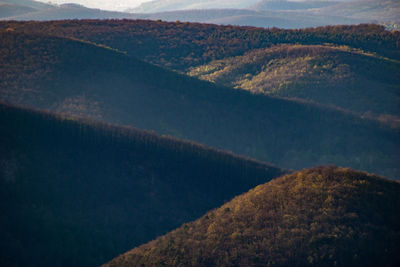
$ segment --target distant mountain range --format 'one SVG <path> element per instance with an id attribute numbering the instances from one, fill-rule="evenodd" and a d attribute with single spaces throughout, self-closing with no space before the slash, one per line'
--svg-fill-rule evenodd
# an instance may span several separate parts
<path id="1" fill-rule="evenodd" d="M 331 6 L 345 2 L 351 2 L 353 1 L 339 0 L 306 0 L 302 1 L 280 0 L 220 0 L 216 1 L 206 0 L 155 0 L 143 3 L 138 7 L 126 10 L 129 12 L 136 13 L 151 13 L 171 11 L 207 9 L 244 9 L 267 10 L 303 10 Z"/>
<path id="2" fill-rule="evenodd" d="M 1 0 L 0 3 L 6 3 L 10 5 L 22 6 L 27 7 L 38 10 L 39 9 L 45 9 L 54 7 L 54 5 L 41 2 L 33 0 Z"/>
<path id="3" fill-rule="evenodd" d="M 133 13 L 150 13 L 170 11 L 184 10 L 207 9 L 243 9 L 248 8 L 253 5 L 258 3 L 261 0 L 220 0 L 216 1 L 212 0 L 155 0 L 143 3 L 138 7 L 126 11 Z"/>
<path id="4" fill-rule="evenodd" d="M 400 184 L 377 176 L 342 168 L 314 168 L 287 175 L 257 187 L 218 208 L 207 213 L 196 221 L 184 224 L 179 228 L 150 242 L 125 253 L 104 266 L 265 266 L 399 266 L 400 232 L 399 224 L 400 216 L 398 212 L 400 208 Z"/>
<path id="5" fill-rule="evenodd" d="M 122 12 L 114 12 L 88 8 L 74 4 L 66 4 L 58 6 L 48 5 L 26 0 L 15 2 L 2 0 L 0 4 L 0 19 L 7 20 L 49 20 L 72 19 L 100 19 L 111 18 L 120 19 L 124 18 L 133 19 L 149 19 L 154 20 L 198 22 L 263 27 L 296 28 L 313 27 L 326 25 L 353 24 L 372 22 L 376 22 L 384 24 L 391 23 L 397 23 L 400 19 L 400 6 L 398 2 L 391 0 L 361 0 L 348 2 L 332 1 L 315 1 L 293 2 L 284 0 L 260 1 L 193 1 L 173 0 L 154 1 L 143 3 L 140 7 Z"/>
<path id="6" fill-rule="evenodd" d="M 37 6 L 27 1 L 21 2 L 21 4 L 6 3 L 1 0 L 0 3 L 0 19 L 5 20 L 49 20 L 72 19 L 111 19 L 109 18 L 120 19 L 129 18 L 134 19 L 138 17 L 137 15 L 127 13 L 108 11 L 104 11 L 104 10 L 87 8 L 83 6 L 75 4 L 65 4 L 57 6 L 53 5 L 39 5 Z"/>
<path id="7" fill-rule="evenodd" d="M 329 6 L 334 6 L 344 1 L 339 1 L 331 0 L 333 1 L 319 0 L 292 1 L 282 0 L 261 0 L 263 1 L 259 1 L 256 5 L 250 6 L 250 8 L 258 10 L 305 10 L 310 9 L 321 8 Z"/>

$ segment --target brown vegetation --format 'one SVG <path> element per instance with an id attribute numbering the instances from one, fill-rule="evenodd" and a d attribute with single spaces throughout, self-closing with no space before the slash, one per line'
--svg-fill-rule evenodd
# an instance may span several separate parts
<path id="1" fill-rule="evenodd" d="M 219 208 L 208 213 L 196 221 L 184 225 L 178 229 L 147 244 L 134 249 L 110 262 L 107 266 L 397 266 L 400 262 L 399 250 L 400 234 L 399 216 L 400 200 L 400 184 L 377 176 L 347 169 L 330 167 L 326 168 L 320 167 L 290 174 L 255 188 Z"/>
<path id="2" fill-rule="evenodd" d="M 211 62 L 205 65 L 192 68 L 187 74 L 222 85 L 243 89 L 256 93 L 289 98 L 296 98 L 332 106 L 365 115 L 378 117 L 387 115 L 396 116 L 400 113 L 399 105 L 400 101 L 400 75 L 400 61 L 382 57 L 374 54 L 344 46 L 318 45 L 280 45 L 269 48 L 253 50 L 244 55 Z"/>
<path id="3" fill-rule="evenodd" d="M 14 21 L 0 22 L 0 31 L 11 28 L 18 32 L 35 33 L 65 37 L 71 37 L 109 46 L 124 51 L 131 55 L 152 63 L 175 69 L 182 70 L 195 66 L 204 64 L 213 60 L 234 56 L 242 55 L 246 52 L 258 48 L 265 48 L 277 44 L 287 43 L 292 44 L 317 44 L 332 43 L 338 45 L 346 45 L 378 53 L 389 57 L 400 58 L 399 50 L 400 44 L 400 32 L 387 32 L 383 26 L 365 24 L 356 26 L 332 26 L 293 30 L 286 30 L 274 28 L 268 29 L 251 27 L 221 26 L 208 24 L 135 20 L 69 20 L 71 21 L 29 22 L 18 22 Z"/>
<path id="4" fill-rule="evenodd" d="M 178 74 L 144 62 L 112 49 L 69 38 L 46 36 L 39 34 L 26 34 L 13 31 L 0 33 L 0 99 L 9 103 L 98 119 L 106 122 L 123 124 L 201 143 L 273 163 L 284 168 L 297 169 L 323 164 L 333 164 L 368 171 L 395 178 L 399 177 L 398 155 L 399 139 L 397 130 L 390 129 L 381 123 L 324 107 L 253 94 L 242 90 L 234 90 Z"/>

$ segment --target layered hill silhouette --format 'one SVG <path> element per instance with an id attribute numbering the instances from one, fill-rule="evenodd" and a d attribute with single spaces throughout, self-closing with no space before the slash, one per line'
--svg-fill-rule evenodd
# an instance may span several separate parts
<path id="1" fill-rule="evenodd" d="M 28 7 L 36 10 L 40 10 L 49 8 L 54 7 L 54 5 L 37 1 L 33 0 L 1 0 L 0 2 L 2 3 L 6 3 L 12 5 L 20 6 L 24 7 Z"/>
<path id="2" fill-rule="evenodd" d="M 39 35 L 26 35 L 10 31 L 1 34 L 1 48 L 2 53 L 0 99 L 8 103 L 43 109 L 137 127 L 141 129 L 153 130 L 159 133 L 194 141 L 273 163 L 284 168 L 294 169 L 308 167 L 319 164 L 336 164 L 374 172 L 395 178 L 399 177 L 398 161 L 399 132 L 373 120 L 364 119 L 332 109 L 304 103 L 269 97 L 223 87 L 175 73 L 135 59 L 113 49 L 75 40 Z"/>
<path id="3" fill-rule="evenodd" d="M 9 103 L 59 112 L 132 126 L 142 129 L 153 130 L 159 133 L 194 141 L 273 163 L 284 168 L 294 169 L 308 167 L 318 164 L 336 164 L 379 173 L 391 177 L 399 177 L 398 160 L 399 132 L 375 121 L 358 117 L 332 109 L 293 101 L 252 94 L 248 92 L 222 87 L 172 72 L 140 61 L 112 49 L 69 39 L 6 32 L 1 35 L 1 50 L 9 52 L 2 55 L 0 99 Z"/>
<path id="4" fill-rule="evenodd" d="M 171 11 L 152 13 L 134 13 L 107 11 L 82 6 L 73 4 L 65 4 L 44 9 L 31 9 L 25 6 L 5 4 L 1 5 L 0 20 L 9 20 L 28 21 L 32 20 L 39 21 L 62 20 L 71 19 L 139 19 L 154 20 L 192 22 L 208 23 L 224 25 L 232 25 L 251 26 L 269 28 L 275 27 L 288 29 L 292 29 L 330 25 L 355 24 L 369 22 L 370 20 L 363 19 L 344 18 L 325 14 L 321 15 L 317 14 L 302 13 L 298 12 L 294 14 L 292 11 L 272 11 L 241 9 L 204 9 Z"/>
<path id="5" fill-rule="evenodd" d="M 168 234 L 119 256 L 104 266 L 398 266 L 400 262 L 399 250 L 400 234 L 399 218 L 400 198 L 400 183 L 373 175 L 348 169 L 319 167 L 290 174 L 256 187 L 219 208 L 211 211 L 196 221 L 184 225 Z"/>
<path id="6" fill-rule="evenodd" d="M 54 8 L 54 6 L 50 4 L 46 4 L 41 2 L 28 0 L 1 0 L 0 3 L 0 20 L 9 18 L 10 17 L 17 17 L 26 15 L 31 13 L 44 11 L 49 9 Z"/>
<path id="7" fill-rule="evenodd" d="M 342 2 L 338 1 L 332 1 L 310 0 L 302 1 L 274 0 L 261 0 L 256 4 L 252 6 L 253 9 L 262 10 L 289 10 L 293 11 L 296 10 L 300 10 L 304 11 L 310 9 L 316 9 L 325 7 L 330 6 L 335 6 Z"/>
<path id="8" fill-rule="evenodd" d="M 358 0 L 354 1 L 342 2 L 336 5 L 324 7 L 319 10 L 314 11 L 313 13 L 322 14 L 327 14 L 331 15 L 364 20 L 389 21 L 398 21 L 400 18 L 400 3 L 395 0 Z"/>
<path id="9" fill-rule="evenodd" d="M 328 43 L 338 45 L 345 45 L 395 59 L 400 59 L 399 47 L 400 41 L 400 32 L 396 31 L 390 32 L 385 30 L 383 26 L 374 25 L 342 26 L 332 26 L 312 28 L 298 30 L 268 29 L 249 27 L 222 26 L 206 24 L 136 20 L 73 20 L 69 21 L 33 22 L 0 21 L 0 31 L 12 30 L 31 34 L 35 33 L 63 37 L 74 38 L 108 46 L 126 52 L 130 55 L 154 64 L 181 71 L 186 70 L 191 67 L 205 64 L 213 60 L 242 55 L 253 49 L 270 47 L 277 44 L 296 44 L 311 45 Z"/>
<path id="10" fill-rule="evenodd" d="M 156 0 L 145 3 L 146 2 L 137 7 L 132 9 L 127 10 L 134 13 L 153 13 L 167 11 L 185 10 L 202 9 L 210 9 L 233 8 L 237 9 L 246 8 L 250 7 L 250 6 L 259 2 L 259 0 L 222 0 L 218 1 L 206 0 Z"/>
<path id="11" fill-rule="evenodd" d="M 16 108 L 0 104 L 0 249 L 0 266 L 95 266 L 108 261 L 127 250 L 148 241 L 177 227 L 183 223 L 195 219 L 208 210 L 216 207 L 257 185 L 282 174 L 282 170 L 267 164 L 248 159 L 189 142 L 184 142 L 125 127 L 116 127 L 109 124 L 79 120 L 69 117 Z"/>
<path id="12" fill-rule="evenodd" d="M 304 1 L 279 0 L 243 1 L 207 1 L 159 0 L 145 3 L 138 7 L 133 9 L 129 9 L 126 11 L 137 13 L 158 13 L 168 11 L 180 12 L 200 10 L 229 8 L 239 10 L 254 10 L 259 12 L 261 16 L 263 11 L 267 11 L 271 16 L 283 19 L 288 17 L 296 21 L 299 27 L 304 27 L 304 21 L 310 20 L 314 15 L 315 26 L 320 26 L 332 24 L 343 24 L 352 19 L 357 23 L 367 23 L 373 21 L 391 21 L 400 19 L 399 13 L 400 9 L 399 1 L 391 0 L 363 0 L 341 1 L 306 0 Z M 248 15 L 250 16 L 239 25 L 253 25 L 252 21 L 258 16 L 254 15 Z M 277 21 L 274 26 L 281 27 L 285 24 Z M 268 25 L 267 18 L 269 17 L 264 15 L 266 23 L 260 26 L 267 27 Z M 221 19 L 226 20 L 228 16 Z"/>
<path id="13" fill-rule="evenodd" d="M 60 5 L 49 6 L 46 8 L 34 9 L 30 9 L 25 6 L 8 5 L 6 10 L 2 5 L 2 13 L 0 13 L 0 18 L 3 20 L 28 20 L 42 21 L 57 20 L 80 19 L 134 19 L 142 17 L 141 15 L 112 11 L 108 11 L 92 8 L 88 8 L 81 5 L 75 4 L 64 4 Z"/>
<path id="14" fill-rule="evenodd" d="M 325 105 L 330 105 L 362 114 L 370 113 L 383 118 L 400 114 L 400 61 L 393 60 L 347 47 L 342 47 L 322 45 L 283 45 L 270 48 L 255 50 L 249 52 L 242 56 L 215 61 L 205 65 L 194 68 L 188 73 L 190 75 L 222 85 L 248 90 L 252 92 L 283 97 L 290 97 L 313 101 Z"/>
<path id="15" fill-rule="evenodd" d="M 390 0 L 367 0 L 337 1 L 309 0 L 311 1 L 271 0 L 238 3 L 216 1 L 177 1 L 153 1 L 143 4 L 139 7 L 128 11 L 133 12 L 151 12 L 148 16 L 143 18 L 153 18 L 164 19 L 174 21 L 178 19 L 182 21 L 202 22 L 224 24 L 264 27 L 297 28 L 312 27 L 330 25 L 352 24 L 377 22 L 384 23 L 399 21 L 400 7 L 398 1 Z M 236 8 L 229 14 L 228 9 L 220 13 L 219 19 L 210 19 L 208 13 L 215 13 L 212 9 L 220 9 L 222 8 Z M 236 13 L 247 13 L 248 14 L 238 15 Z"/>
<path id="16" fill-rule="evenodd" d="M 0 18 L 2 18 L 10 16 L 14 16 L 23 14 L 36 11 L 36 9 L 30 7 L 17 5 L 4 2 L 0 2 Z"/>
<path id="17" fill-rule="evenodd" d="M 389 28 L 391 23 L 398 24 L 400 17 L 400 6 L 397 1 L 391 0 L 326 1 L 322 0 L 301 1 L 273 0 L 259 1 L 255 0 L 239 1 L 198 1 L 178 0 L 168 1 L 164 0 L 147 2 L 136 8 L 129 8 L 122 12 L 109 11 L 86 7 L 74 4 L 57 5 L 27 0 L 1 0 L 0 5 L 0 19 L 7 20 L 51 20 L 74 19 L 121 19 L 125 18 L 136 19 L 145 19 L 175 21 L 195 22 L 263 27 L 294 28 L 300 28 L 333 25 L 368 23 L 379 23 Z"/>
<path id="18" fill-rule="evenodd" d="M 314 16 L 300 16 L 290 17 L 280 12 L 273 12 L 244 9 L 198 9 L 194 10 L 183 10 L 144 14 L 136 14 L 138 19 L 162 20 L 174 22 L 178 20 L 184 22 L 193 22 L 208 23 L 224 25 L 234 25 L 251 26 L 269 28 L 275 27 L 287 29 L 293 29 L 319 26 L 327 24 L 339 24 L 328 17 L 326 15 L 324 19 L 326 22 L 321 24 L 321 21 Z M 347 20 L 344 24 L 356 24 L 359 22 L 355 20 Z"/>

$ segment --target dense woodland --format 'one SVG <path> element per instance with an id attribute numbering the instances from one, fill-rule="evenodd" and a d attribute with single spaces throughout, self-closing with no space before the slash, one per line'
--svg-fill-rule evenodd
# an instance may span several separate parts
<path id="1" fill-rule="evenodd" d="M 400 61 L 382 57 L 346 46 L 312 45 L 280 45 L 267 48 L 252 50 L 244 55 L 215 61 L 190 69 L 189 75 L 213 82 L 222 85 L 248 90 L 254 93 L 283 97 L 296 98 L 311 101 L 325 105 L 329 105 L 366 115 L 380 117 L 384 119 L 400 115 Z"/>
<path id="2" fill-rule="evenodd" d="M 176 230 L 149 243 L 136 248 L 117 258 L 104 266 L 398 266 L 400 262 L 400 221 L 400 184 L 377 176 L 342 168 L 324 168 L 320 167 L 293 173 L 256 187 L 219 208 L 211 211 L 196 221 L 184 224 Z"/>
<path id="3" fill-rule="evenodd" d="M 363 170 L 392 178 L 400 178 L 400 129 L 376 119 L 399 115 L 399 87 L 400 33 L 377 25 L 333 26 L 295 30 L 267 29 L 190 23 L 134 20 L 71 20 L 69 21 L 31 22 L 0 21 L 0 172 L 0 266 L 97 266 L 128 250 L 184 225 L 180 228 L 112 261 L 110 265 L 253 266 L 336 266 L 396 266 L 399 262 L 400 231 L 399 227 L 400 183 L 345 168 L 317 168 L 294 173 L 260 186 L 228 203 L 233 197 L 285 173 L 283 169 L 244 157 L 249 156 L 289 170 L 331 164 Z M 221 205 L 195 222 L 184 224 Z M 185 73 L 207 80 L 200 80 Z"/>
<path id="4" fill-rule="evenodd" d="M 170 22 L 138 20 L 68 20 L 66 21 L 36 22 L 32 21 L 28 22 L 5 21 L 0 23 L 0 31 L 15 31 L 29 33 L 40 33 L 50 35 L 76 38 L 106 45 L 122 51 L 126 51 L 129 55 L 137 57 L 146 61 L 178 70 L 183 70 L 193 66 L 204 64 L 212 60 L 233 56 L 241 55 L 252 49 L 270 47 L 271 45 L 283 43 L 314 44 L 332 43 L 338 45 L 346 45 L 398 59 L 400 58 L 399 50 L 400 46 L 400 32 L 396 31 L 389 32 L 382 26 L 365 24 L 356 26 L 331 26 L 293 30 L 286 30 L 274 28 L 268 29 L 251 27 L 221 26 L 209 24 Z"/>
<path id="5" fill-rule="evenodd" d="M 400 177 L 398 164 L 399 156 L 399 132 L 373 120 L 365 119 L 340 111 L 310 104 L 269 97 L 223 87 L 175 73 L 135 59 L 113 49 L 101 47 L 85 42 L 57 37 L 11 32 L 3 32 L 0 39 L 0 50 L 2 62 L 0 66 L 0 95 L 2 100 L 11 103 L 97 119 L 112 123 L 118 123 L 190 140 L 269 162 L 281 167 L 295 169 L 309 167 L 319 164 L 332 164 L 347 166 L 396 178 Z"/>
<path id="6" fill-rule="evenodd" d="M 106 124 L 73 119 L 67 116 L 55 116 L 48 113 L 18 109 L 1 104 L 0 112 L 0 266 L 97 266 L 133 247 L 148 241 L 188 221 L 195 219 L 208 210 L 220 205 L 252 187 L 282 174 L 282 170 L 263 163 L 230 154 L 190 142 L 184 142 L 125 127 L 117 127 Z"/>

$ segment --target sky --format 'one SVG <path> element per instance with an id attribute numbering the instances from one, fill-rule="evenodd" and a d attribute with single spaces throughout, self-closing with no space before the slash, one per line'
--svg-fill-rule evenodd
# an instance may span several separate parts
<path id="1" fill-rule="evenodd" d="M 80 4 L 87 7 L 93 8 L 97 8 L 107 10 L 125 11 L 127 8 L 131 8 L 136 7 L 142 3 L 152 1 L 150 0 L 35 0 L 38 1 L 48 3 L 62 4 L 65 3 L 73 3 Z"/>

